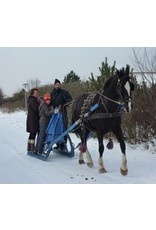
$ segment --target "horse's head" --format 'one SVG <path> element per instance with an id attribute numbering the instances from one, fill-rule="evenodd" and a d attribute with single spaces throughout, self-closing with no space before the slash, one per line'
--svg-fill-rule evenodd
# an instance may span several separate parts
<path id="1" fill-rule="evenodd" d="M 117 83 L 117 93 L 121 102 L 123 103 L 124 109 L 126 112 L 130 112 L 132 108 L 131 92 L 134 90 L 134 85 L 131 81 L 129 70 L 129 66 L 127 65 L 126 69 L 117 70 L 117 74 L 118 78 Z"/>

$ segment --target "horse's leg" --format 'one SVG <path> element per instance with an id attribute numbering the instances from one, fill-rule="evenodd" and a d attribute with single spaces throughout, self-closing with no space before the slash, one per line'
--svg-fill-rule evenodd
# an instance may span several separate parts
<path id="1" fill-rule="evenodd" d="M 85 154 L 81 151 L 79 153 L 79 164 L 85 164 L 83 155 Z"/>
<path id="2" fill-rule="evenodd" d="M 79 149 L 80 150 L 79 157 L 79 164 L 84 164 L 85 163 L 84 160 L 84 153 L 86 153 L 87 162 L 87 166 L 91 168 L 93 167 L 93 162 L 91 156 L 91 155 L 88 150 L 87 145 L 87 143 L 83 143 L 83 145 L 82 143 Z"/>
<path id="3" fill-rule="evenodd" d="M 81 140 L 82 144 L 80 145 L 79 150 L 80 150 L 79 155 L 79 164 L 85 164 L 84 159 L 84 153 L 86 152 L 87 148 L 87 147 L 86 143 L 83 143 L 82 140 L 81 138 Z"/>
<path id="4" fill-rule="evenodd" d="M 122 161 L 120 169 L 120 171 L 123 176 L 128 174 L 127 162 L 126 153 L 126 146 L 124 141 L 122 132 L 121 128 L 122 127 L 118 128 L 117 132 L 114 132 L 115 135 L 120 144 L 120 146 L 122 153 Z"/>
<path id="5" fill-rule="evenodd" d="M 122 162 L 121 166 L 120 171 L 123 176 L 127 175 L 128 173 L 127 163 L 126 154 L 122 153 Z"/>
<path id="6" fill-rule="evenodd" d="M 86 151 L 87 165 L 88 167 L 92 168 L 93 166 L 93 162 L 91 156 L 91 155 L 88 150 L 88 149 L 87 147 Z"/>
<path id="7" fill-rule="evenodd" d="M 104 150 L 103 139 L 103 135 L 96 135 L 98 136 L 99 150 L 99 157 L 98 161 L 99 165 L 99 173 L 106 173 L 107 172 L 104 166 L 103 161 L 103 154 Z"/>

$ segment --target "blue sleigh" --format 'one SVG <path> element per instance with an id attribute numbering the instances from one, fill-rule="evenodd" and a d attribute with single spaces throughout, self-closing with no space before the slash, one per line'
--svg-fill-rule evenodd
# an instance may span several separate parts
<path id="1" fill-rule="evenodd" d="M 57 110 L 55 110 L 55 112 L 52 116 L 48 125 L 46 133 L 46 138 L 44 144 L 43 152 L 40 154 L 36 154 L 38 153 L 29 151 L 28 150 L 27 155 L 36 157 L 37 158 L 42 160 L 46 160 L 49 156 L 51 151 L 61 153 L 69 157 L 73 157 L 74 155 L 74 145 L 71 140 L 69 133 L 75 129 L 82 121 L 82 118 L 80 118 L 73 124 L 68 128 L 65 131 L 63 116 L 64 115 Z M 85 117 L 89 116 L 90 113 L 95 111 L 99 106 L 99 104 L 98 103 L 93 106 L 90 109 L 84 116 Z"/>
<path id="2" fill-rule="evenodd" d="M 74 146 L 72 142 L 69 134 L 69 130 L 65 130 L 64 125 L 63 114 L 61 113 L 56 109 L 49 122 L 46 132 L 46 138 L 44 143 L 43 152 L 40 154 L 35 153 L 37 152 L 28 151 L 26 155 L 33 156 L 40 159 L 45 160 L 48 158 L 51 151 L 60 153 L 69 157 L 73 157 L 74 155 Z"/>

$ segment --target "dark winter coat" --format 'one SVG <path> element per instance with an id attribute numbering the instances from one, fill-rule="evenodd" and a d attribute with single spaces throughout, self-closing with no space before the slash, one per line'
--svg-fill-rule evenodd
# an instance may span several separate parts
<path id="1" fill-rule="evenodd" d="M 72 101 L 73 100 L 70 94 L 65 90 L 60 88 L 56 90 L 55 88 L 54 88 L 51 93 L 51 104 L 55 110 L 56 107 L 59 107 L 60 104 L 62 107 L 62 109 L 64 105 Z"/>
<path id="2" fill-rule="evenodd" d="M 37 98 L 33 96 L 29 96 L 28 99 L 28 107 L 27 122 L 27 126 L 26 128 L 27 132 L 32 133 L 38 133 L 39 131 L 39 112 L 38 110 L 39 106 L 39 102 Z"/>
<path id="3" fill-rule="evenodd" d="M 72 101 L 73 100 L 71 96 L 66 90 L 62 89 L 61 88 L 57 89 L 54 88 L 51 93 L 51 105 L 53 106 L 54 110 L 55 108 L 60 106 L 61 104 L 62 109 L 64 124 L 65 128 L 67 128 L 68 124 L 67 109 L 64 105 Z"/>

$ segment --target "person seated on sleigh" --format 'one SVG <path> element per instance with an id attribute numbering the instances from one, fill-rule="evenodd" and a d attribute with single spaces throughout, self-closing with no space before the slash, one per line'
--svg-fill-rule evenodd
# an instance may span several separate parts
<path id="1" fill-rule="evenodd" d="M 57 107 L 59 110 L 63 115 L 64 129 L 67 129 L 68 127 L 68 121 L 67 108 L 68 104 L 73 101 L 72 97 L 69 92 L 63 89 L 62 88 L 61 82 L 57 79 L 56 80 L 55 78 L 54 87 L 51 93 L 51 99 L 52 97 L 51 104 L 52 107 L 53 105 L 54 111 Z M 65 139 L 66 141 L 66 136 Z M 59 147 L 58 145 L 57 147 Z"/>

